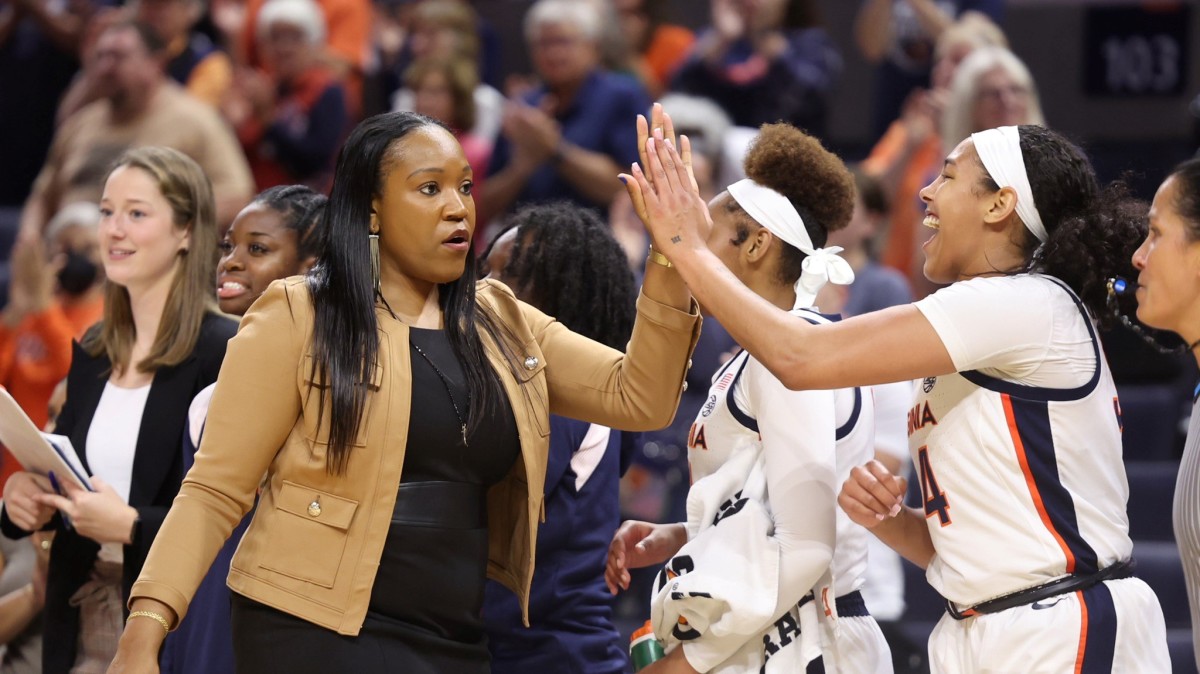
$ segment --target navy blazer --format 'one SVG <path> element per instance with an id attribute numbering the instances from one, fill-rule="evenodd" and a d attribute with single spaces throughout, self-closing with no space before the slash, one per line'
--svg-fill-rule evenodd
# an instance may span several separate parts
<path id="1" fill-rule="evenodd" d="M 177 366 L 162 368 L 155 373 L 140 424 L 133 465 L 129 502 L 139 513 L 132 542 L 124 547 L 122 595 L 126 601 L 151 545 L 180 486 L 183 475 L 181 444 L 190 403 L 199 391 L 215 381 L 229 340 L 237 331 L 237 321 L 212 312 L 205 317 L 193 354 Z M 75 661 L 80 612 L 69 604 L 70 597 L 88 580 L 100 547 L 96 542 L 62 526 L 61 519 L 56 517 L 53 526 L 57 530 L 48 571 L 44 617 L 43 674 L 68 674 Z M 68 396 L 57 422 L 56 433 L 68 436 L 87 470 L 86 442 L 92 420 L 110 374 L 111 363 L 106 355 L 92 357 L 75 342 L 67 383 Z M 11 522 L 5 512 L 0 512 L 0 530 L 11 539 L 29 535 Z"/>

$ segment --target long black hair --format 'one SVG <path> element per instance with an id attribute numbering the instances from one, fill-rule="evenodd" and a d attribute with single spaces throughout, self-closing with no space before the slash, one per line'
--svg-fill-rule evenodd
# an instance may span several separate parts
<path id="1" fill-rule="evenodd" d="M 339 153 L 326 215 L 318 226 L 320 255 L 307 281 L 314 308 L 311 382 L 321 382 L 317 428 L 329 413 L 327 469 L 330 473 L 344 473 L 366 406 L 367 389 L 378 362 L 380 344 L 376 308 L 378 298 L 374 289 L 368 239 L 372 199 L 381 195 L 396 143 L 412 132 L 427 127 L 447 128 L 436 120 L 410 112 L 390 112 L 367 118 L 355 128 Z M 489 363 L 480 335 L 480 326 L 497 344 L 512 365 L 511 335 L 490 312 L 476 304 L 476 263 L 469 251 L 464 274 L 453 282 L 439 284 L 439 301 L 447 337 L 465 373 L 469 393 L 468 424 L 472 429 L 504 393 L 498 374 Z"/>
<path id="2" fill-rule="evenodd" d="M 515 286 L 513 290 L 543 312 L 552 316 L 572 331 L 623 352 L 632 334 L 636 297 L 633 276 L 624 253 L 607 226 L 594 211 L 564 201 L 525 206 L 509 220 L 509 225 L 496 239 L 512 229 L 520 228 L 503 273 Z M 490 246 L 484 257 L 485 261 L 491 250 Z"/>
<path id="3" fill-rule="evenodd" d="M 1025 258 L 1029 262 L 1019 271 L 1041 273 L 1056 277 L 1068 285 L 1080 298 L 1100 325 L 1107 328 L 1118 317 L 1108 305 L 1107 281 L 1113 277 L 1133 278 L 1137 273 L 1132 265 L 1132 255 L 1143 239 L 1147 228 L 1146 204 L 1131 197 L 1126 186 L 1118 181 L 1102 188 L 1088 159 L 1082 151 L 1059 133 L 1038 125 L 1020 125 L 1018 129 L 1023 159 L 1037 208 L 1047 232 L 1047 240 L 1042 244 L 1030 233 L 1025 238 Z M 1000 189 L 985 171 L 987 187 L 994 190 Z"/>

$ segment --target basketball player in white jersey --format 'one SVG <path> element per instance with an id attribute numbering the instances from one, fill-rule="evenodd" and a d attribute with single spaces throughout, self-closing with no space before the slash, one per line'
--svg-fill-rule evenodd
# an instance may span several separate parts
<path id="1" fill-rule="evenodd" d="M 910 445 L 925 499 L 922 509 L 903 508 L 904 483 L 875 462 L 854 470 L 838 499 L 846 513 L 904 556 L 926 569 L 928 581 L 947 599 L 947 612 L 930 637 L 931 670 L 939 673 L 1008 672 L 1170 672 L 1162 611 L 1150 587 L 1132 576 L 1118 402 L 1093 322 L 1106 320 L 1106 278 L 1131 273 L 1129 259 L 1140 238 L 1143 207 L 1126 201 L 1118 190 L 1101 189 L 1085 156 L 1061 136 L 1039 126 L 990 129 L 965 140 L 948 155 L 941 175 L 921 193 L 934 234 L 925 245 L 925 276 L 950 286 L 917 303 L 821 326 L 798 323 L 745 288 L 704 245 L 705 214 L 686 182 L 686 162 L 672 147 L 660 145 L 650 157 L 654 188 L 637 172 L 631 191 L 645 196 L 648 226 L 697 298 L 754 357 L 792 388 L 837 387 L 922 378 L 910 420 Z"/>
<path id="2" fill-rule="evenodd" d="M 689 460 L 692 478 L 686 525 L 627 522 L 613 539 L 607 574 L 610 589 L 628 586 L 627 568 L 665 562 L 651 611 L 656 634 L 668 644 L 668 657 L 642 672 L 774 673 L 802 671 L 818 657 L 826 673 L 889 674 L 893 669 L 886 641 L 859 594 L 867 564 L 867 533 L 836 508 L 836 493 L 851 468 L 869 459 L 874 453 L 873 402 L 869 388 L 791 391 L 744 351 L 720 368 L 689 434 Z M 747 177 L 713 199 L 709 245 L 727 267 L 768 302 L 790 312 L 789 320 L 822 325 L 831 321 L 811 308 L 817 291 L 828 280 L 845 285 L 854 279 L 850 266 L 831 249 L 822 248 L 828 231 L 845 226 L 853 209 L 853 180 L 841 161 L 813 138 L 789 125 L 764 125 L 745 160 Z"/>

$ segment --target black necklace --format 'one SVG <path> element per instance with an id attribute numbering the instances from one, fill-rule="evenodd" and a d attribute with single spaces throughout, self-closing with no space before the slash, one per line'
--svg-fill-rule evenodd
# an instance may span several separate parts
<path id="1" fill-rule="evenodd" d="M 452 392 L 449 380 L 438 367 L 417 344 L 410 341 L 412 347 L 433 369 L 438 376 L 442 381 L 452 404 L 456 417 L 460 423 L 460 428 L 464 447 L 468 446 L 467 435 L 467 424 L 459 409 Z"/>

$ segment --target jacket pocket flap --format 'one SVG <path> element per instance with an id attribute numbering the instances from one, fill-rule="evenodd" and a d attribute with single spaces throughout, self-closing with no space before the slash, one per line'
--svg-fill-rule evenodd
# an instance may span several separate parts
<path id="1" fill-rule="evenodd" d="M 358 502 L 284 480 L 277 498 L 277 508 L 294 515 L 344 531 L 348 529 L 352 521 Z"/>

